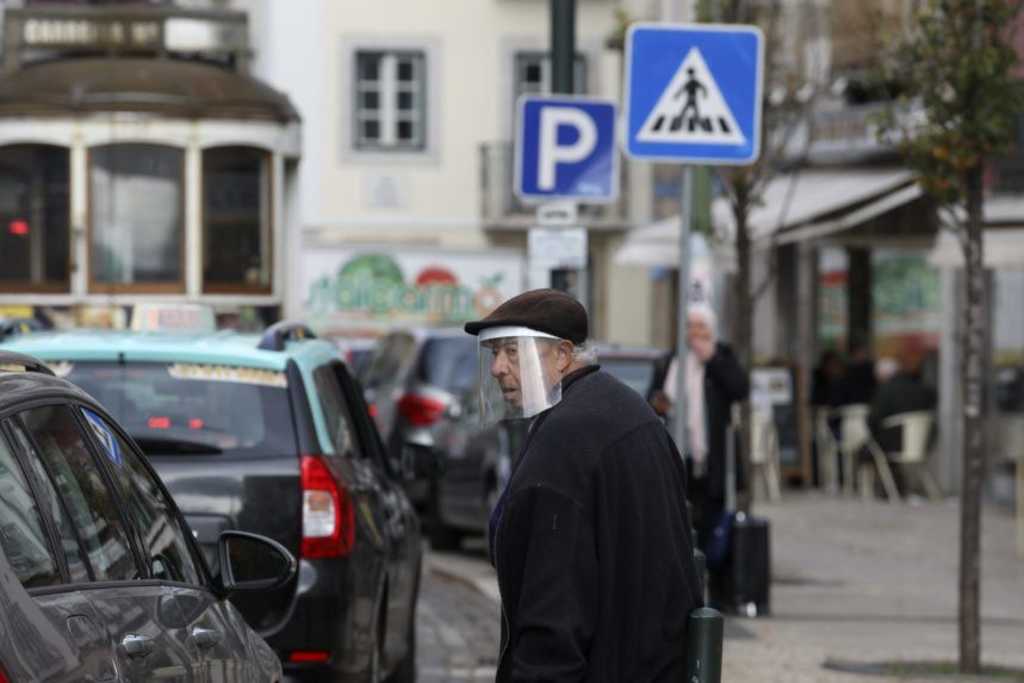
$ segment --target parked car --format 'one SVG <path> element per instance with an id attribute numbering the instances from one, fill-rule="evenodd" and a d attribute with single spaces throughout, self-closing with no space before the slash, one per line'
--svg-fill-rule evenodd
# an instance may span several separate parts
<path id="1" fill-rule="evenodd" d="M 398 472 L 390 469 L 361 392 L 331 343 L 317 339 L 303 326 L 278 323 L 261 337 L 229 333 L 139 333 L 87 331 L 29 335 L 7 341 L 8 348 L 36 354 L 62 375 L 91 393 L 119 420 L 149 458 L 180 505 L 212 565 L 216 565 L 216 540 L 223 531 L 233 529 L 265 534 L 299 557 L 299 576 L 278 589 L 257 595 L 240 593 L 233 601 L 247 620 L 278 653 L 289 676 L 319 680 L 412 681 L 415 677 L 415 615 L 422 553 L 418 518 L 402 489 Z"/>
<path id="2" fill-rule="evenodd" d="M 373 355 L 377 342 L 376 338 L 364 337 L 335 337 L 330 340 L 337 346 L 351 373 L 355 377 L 360 377 L 363 373 Z"/>
<path id="3" fill-rule="evenodd" d="M 418 476 L 407 490 L 424 516 L 433 547 L 440 549 L 456 548 L 464 535 L 485 533 L 490 513 L 506 481 L 525 432 L 525 424 L 520 421 L 483 429 L 479 424 L 477 340 L 460 329 L 415 329 L 394 331 L 381 339 L 363 377 L 367 395 L 376 410 L 376 418 L 394 466 L 413 470 Z M 431 467 L 436 460 L 442 463 L 438 468 Z"/>
<path id="4" fill-rule="evenodd" d="M 595 344 L 594 349 L 598 362 L 604 371 L 614 376 L 650 401 L 656 391 L 662 390 L 673 354 L 669 351 L 647 347 L 634 347 L 609 344 Z"/>
<path id="5" fill-rule="evenodd" d="M 294 580 L 297 564 L 290 552 L 271 539 L 228 530 L 215 539 L 223 567 L 216 577 L 211 574 L 182 514 L 136 444 L 112 416 L 90 396 L 31 357 L 0 351 L 0 634 L 0 681 L 143 681 L 171 678 L 178 681 L 279 683 L 284 677 L 279 659 L 228 600 L 228 596 L 256 595 Z"/>
<path id="6" fill-rule="evenodd" d="M 10 336 L 21 334 L 26 334 L 53 328 L 48 322 L 36 318 L 24 317 L 16 317 L 12 318 L 4 317 L 0 317 L 0 340 Z"/>

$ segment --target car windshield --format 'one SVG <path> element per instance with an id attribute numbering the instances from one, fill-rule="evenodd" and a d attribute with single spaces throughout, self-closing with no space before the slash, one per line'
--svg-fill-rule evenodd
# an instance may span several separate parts
<path id="1" fill-rule="evenodd" d="M 147 455 L 220 455 L 246 457 L 274 456 L 298 452 L 284 373 L 218 365 L 150 363 L 97 363 L 75 362 L 67 377 L 99 401 L 132 436 Z"/>
<path id="2" fill-rule="evenodd" d="M 655 360 L 648 359 L 600 358 L 600 365 L 602 369 L 612 375 L 645 397 L 651 386 L 655 372 Z"/>
<path id="3" fill-rule="evenodd" d="M 419 379 L 426 383 L 456 394 L 470 390 L 475 382 L 478 371 L 478 353 L 476 339 L 467 335 L 463 337 L 441 338 L 431 339 L 424 346 L 419 365 Z"/>

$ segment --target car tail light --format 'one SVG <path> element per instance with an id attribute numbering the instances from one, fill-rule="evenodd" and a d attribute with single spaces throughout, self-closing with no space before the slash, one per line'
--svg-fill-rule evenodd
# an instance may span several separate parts
<path id="1" fill-rule="evenodd" d="M 376 403 L 369 403 L 367 406 L 367 411 L 369 416 L 375 420 L 378 416 L 379 412 Z"/>
<path id="2" fill-rule="evenodd" d="M 349 494 L 335 479 L 322 459 L 317 456 L 306 455 L 301 458 L 301 482 L 303 502 L 301 554 L 303 558 L 314 559 L 343 557 L 351 553 L 355 543 L 355 511 Z"/>
<path id="3" fill-rule="evenodd" d="M 169 417 L 163 416 L 155 416 L 149 418 L 147 422 L 148 427 L 152 429 L 169 429 L 171 425 L 171 421 Z"/>
<path id="4" fill-rule="evenodd" d="M 446 407 L 444 403 L 440 400 L 419 394 L 410 393 L 402 396 L 397 405 L 399 413 L 412 425 L 421 427 L 430 426 L 439 420 L 444 414 Z"/>
<path id="5" fill-rule="evenodd" d="M 323 651 L 292 651 L 289 656 L 290 663 L 324 663 L 329 661 L 330 657 L 329 652 Z"/>

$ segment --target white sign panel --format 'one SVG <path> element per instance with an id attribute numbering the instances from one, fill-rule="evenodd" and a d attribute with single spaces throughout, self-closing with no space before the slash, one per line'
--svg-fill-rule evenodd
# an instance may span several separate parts
<path id="1" fill-rule="evenodd" d="M 542 265 L 549 269 L 584 269 L 587 264 L 587 231 L 583 228 L 531 228 L 528 237 L 528 250 L 531 267 Z"/>

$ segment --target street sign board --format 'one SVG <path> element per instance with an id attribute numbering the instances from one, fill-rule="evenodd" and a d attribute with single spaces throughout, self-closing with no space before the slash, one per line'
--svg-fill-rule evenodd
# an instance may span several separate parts
<path id="1" fill-rule="evenodd" d="M 616 201 L 618 188 L 618 156 L 615 143 L 616 110 L 613 101 L 567 96 L 524 96 L 519 100 L 515 154 L 514 191 L 521 200 L 531 202 L 559 199 L 573 199 L 584 202 L 605 203 Z"/>
<path id="2" fill-rule="evenodd" d="M 586 229 L 581 227 L 559 228 L 533 227 L 528 232 L 528 253 L 531 266 L 541 264 L 548 269 L 582 269 L 587 267 L 588 242 Z"/>
<path id="3" fill-rule="evenodd" d="M 726 165 L 743 165 L 755 162 L 760 151 L 763 74 L 763 35 L 755 26 L 699 24 L 687 25 L 655 24 L 635 24 L 629 30 L 626 43 L 625 146 L 630 156 L 679 163 Z"/>

